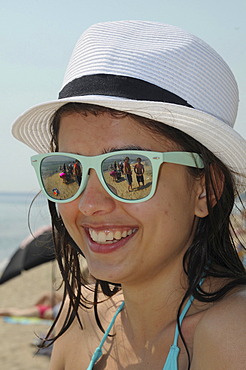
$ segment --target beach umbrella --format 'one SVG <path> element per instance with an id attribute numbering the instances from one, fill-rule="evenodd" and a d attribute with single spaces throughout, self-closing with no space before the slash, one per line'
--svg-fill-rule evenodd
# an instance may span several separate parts
<path id="1" fill-rule="evenodd" d="M 23 270 L 28 270 L 44 263 L 51 261 L 55 259 L 54 247 L 51 226 L 44 226 L 36 231 L 33 235 L 28 236 L 27 238 L 23 240 L 19 247 L 15 252 L 10 258 L 5 266 L 2 271 L 0 279 L 0 285 L 16 276 L 20 275 Z"/>

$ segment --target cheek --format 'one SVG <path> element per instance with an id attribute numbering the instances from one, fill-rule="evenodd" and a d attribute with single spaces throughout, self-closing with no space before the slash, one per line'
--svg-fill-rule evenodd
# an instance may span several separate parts
<path id="1" fill-rule="evenodd" d="M 157 186 L 156 192 L 153 198 L 153 203 L 151 208 L 156 210 L 156 214 L 151 215 L 168 223 L 170 227 L 178 227 L 177 231 L 182 226 L 192 226 L 195 214 L 195 203 L 194 192 L 190 182 L 185 168 L 181 167 L 180 168 L 174 167 L 176 168 L 166 168 L 165 175 L 163 174 L 164 168 L 160 172 L 159 180 Z"/>
<path id="2" fill-rule="evenodd" d="M 60 215 L 62 218 L 64 224 L 67 231 L 71 237 L 79 247 L 83 250 L 83 242 L 81 238 L 81 235 L 79 231 L 79 227 L 77 225 L 77 219 L 78 211 L 77 213 L 78 208 L 77 204 L 75 199 L 75 201 L 69 203 L 63 204 L 58 204 L 58 211 Z"/>
<path id="3" fill-rule="evenodd" d="M 66 215 L 67 209 L 68 207 L 64 204 L 60 204 L 60 202 L 57 206 L 58 210 L 58 212 L 62 217 Z"/>
<path id="4" fill-rule="evenodd" d="M 71 226 L 75 224 L 76 210 L 75 206 L 71 203 L 75 203 L 73 202 L 65 204 L 58 204 L 58 211 L 63 220 L 63 221 L 65 225 L 68 230 L 74 227 Z"/>

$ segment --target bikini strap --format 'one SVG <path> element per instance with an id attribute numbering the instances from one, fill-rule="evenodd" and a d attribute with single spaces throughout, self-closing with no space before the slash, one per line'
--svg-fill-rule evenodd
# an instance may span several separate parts
<path id="1" fill-rule="evenodd" d="M 115 313 L 108 327 L 105 332 L 101 341 L 99 345 L 96 349 L 93 355 L 90 363 L 87 369 L 88 370 L 92 370 L 94 365 L 99 359 L 102 355 L 102 348 L 113 326 L 118 315 L 122 310 L 124 308 L 125 302 L 123 301 Z"/>
<path id="2" fill-rule="evenodd" d="M 183 320 L 190 307 L 194 300 L 194 297 L 192 296 L 190 296 L 182 312 L 179 317 L 179 321 L 180 327 L 181 327 Z M 179 328 L 177 323 L 176 325 L 174 338 L 173 345 L 176 346 L 177 346 L 179 334 Z M 199 284 L 199 286 L 200 288 L 204 281 L 204 277 L 203 280 L 202 278 Z"/>
<path id="3" fill-rule="evenodd" d="M 192 295 L 187 302 L 179 318 L 179 323 L 181 327 L 184 318 L 186 314 L 194 300 L 194 298 Z M 174 338 L 173 345 L 176 346 L 177 346 L 179 334 L 179 328 L 177 323 L 176 325 Z"/>
<path id="4" fill-rule="evenodd" d="M 122 310 L 124 308 L 125 302 L 123 301 L 117 310 L 112 319 L 107 329 L 104 334 L 102 339 L 99 345 L 96 349 L 93 355 L 90 363 L 88 367 L 87 366 L 87 370 L 93 370 L 94 365 L 99 359 L 102 355 L 102 348 L 113 326 L 118 315 Z M 177 369 L 177 363 L 178 355 L 180 350 L 177 344 L 178 344 L 179 330 L 178 325 L 176 325 L 174 339 L 173 343 L 171 347 L 168 355 L 167 360 L 163 368 L 163 369 L 167 369 L 174 370 L 174 368 L 172 364 L 170 368 L 169 366 L 172 362 L 172 358 L 175 357 L 175 361 L 176 365 L 175 369 Z M 188 300 L 179 318 L 179 323 L 181 327 L 184 318 L 186 314 L 194 300 L 194 296 L 191 296 Z M 199 286 L 201 286 L 204 280 L 205 279 L 201 279 Z"/>
<path id="5" fill-rule="evenodd" d="M 163 370 L 178 370 L 178 358 L 180 350 L 179 346 L 178 348 L 179 327 L 177 323 L 176 325 L 173 344 L 171 346 L 163 368 Z M 190 296 L 182 312 L 179 317 L 179 321 L 180 327 L 181 327 L 183 320 L 189 309 L 194 300 L 194 296 Z M 201 279 L 199 286 L 201 286 L 204 280 L 205 279 Z"/>

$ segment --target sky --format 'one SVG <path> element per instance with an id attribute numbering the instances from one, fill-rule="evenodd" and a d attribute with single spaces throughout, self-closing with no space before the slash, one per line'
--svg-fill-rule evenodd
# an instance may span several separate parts
<path id="1" fill-rule="evenodd" d="M 91 25 L 98 22 L 130 19 L 135 20 L 149 20 L 176 25 L 200 37 L 216 50 L 228 63 L 234 74 L 238 83 L 240 94 L 240 100 L 239 111 L 235 127 L 238 132 L 246 138 L 246 75 L 245 71 L 246 61 L 246 2 L 241 0 L 227 1 L 223 0 L 208 0 L 204 1 L 196 0 L 125 0 L 121 1 L 111 0 L 68 1 L 64 0 L 18 0 L 6 1 L 0 0 L 0 110 L 1 114 L 0 129 L 0 147 L 1 171 L 0 192 L 37 192 L 39 188 L 33 169 L 30 164 L 30 157 L 34 152 L 11 136 L 11 125 L 19 115 L 32 106 L 44 102 L 56 99 L 61 86 L 67 64 L 74 46 L 81 33 Z"/>

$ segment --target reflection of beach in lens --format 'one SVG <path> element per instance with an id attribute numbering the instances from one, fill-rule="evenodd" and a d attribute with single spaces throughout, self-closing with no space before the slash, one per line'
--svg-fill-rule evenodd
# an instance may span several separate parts
<path id="1" fill-rule="evenodd" d="M 47 193 L 55 200 L 62 200 L 70 198 L 77 192 L 81 179 L 81 168 L 79 165 L 80 173 L 79 177 L 74 168 L 76 160 L 72 158 L 66 156 L 60 155 L 62 156 L 54 156 L 46 157 L 42 162 L 41 168 L 42 178 L 43 183 Z"/>
<path id="2" fill-rule="evenodd" d="M 46 190 L 50 197 L 54 198 L 54 200 L 60 200 L 67 199 L 73 196 L 77 191 L 79 187 L 76 181 L 75 176 L 71 177 L 70 177 L 69 181 L 64 182 L 62 178 L 60 177 L 60 173 L 57 173 L 47 177 L 43 180 L 44 186 Z"/>
<path id="3" fill-rule="evenodd" d="M 104 178 L 110 190 L 115 194 L 124 199 L 135 200 L 144 198 L 148 196 L 151 190 L 152 180 L 152 168 L 148 159 L 144 161 L 142 158 L 142 162 L 144 166 L 144 175 L 143 173 L 145 184 L 139 187 L 139 185 L 136 178 L 136 174 L 134 172 L 134 166 L 136 163 L 136 158 L 134 162 L 132 157 L 130 160 L 132 172 L 132 181 L 133 179 L 132 186 L 133 190 L 129 192 L 128 189 L 128 184 L 127 180 L 126 175 L 121 173 L 121 176 L 115 181 L 113 177 L 110 174 L 110 163 L 104 164 L 103 171 Z M 111 160 L 112 164 L 114 162 Z"/>

